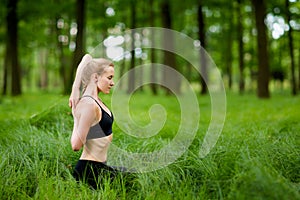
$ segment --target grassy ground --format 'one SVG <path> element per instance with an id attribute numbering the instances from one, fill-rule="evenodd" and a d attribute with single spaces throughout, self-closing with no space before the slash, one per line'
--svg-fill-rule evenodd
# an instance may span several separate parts
<path id="1" fill-rule="evenodd" d="M 200 124 L 197 135 L 189 149 L 175 162 L 164 168 L 152 172 L 137 174 L 129 178 L 118 177 L 112 184 L 107 180 L 104 187 L 98 191 L 91 190 L 85 185 L 75 183 L 70 173 L 80 154 L 72 152 L 69 142 L 72 126 L 72 119 L 67 103 L 67 97 L 49 94 L 37 95 L 33 94 L 15 98 L 1 98 L 0 106 L 0 199 L 300 199 L 300 125 L 299 120 L 300 98 L 287 95 L 274 95 L 270 100 L 259 100 L 253 95 L 240 96 L 235 94 L 227 94 L 227 112 L 225 125 L 222 134 L 215 147 L 203 160 L 198 157 L 199 148 L 210 119 L 210 108 L 209 97 L 199 97 L 201 116 Z M 125 135 L 118 126 L 114 124 L 114 143 L 125 149 L 133 151 L 143 146 L 144 150 L 149 151 L 166 144 L 176 134 L 178 110 L 178 106 L 172 97 L 152 97 L 146 94 L 136 94 L 131 107 L 133 118 L 145 124 L 149 121 L 148 112 L 149 106 L 154 103 L 160 103 L 165 107 L 169 118 L 161 133 L 148 140 L 136 139 Z"/>

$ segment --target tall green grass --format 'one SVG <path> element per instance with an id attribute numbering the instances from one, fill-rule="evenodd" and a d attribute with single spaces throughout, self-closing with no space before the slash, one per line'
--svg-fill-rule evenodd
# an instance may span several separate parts
<path id="1" fill-rule="evenodd" d="M 47 94 L 39 95 L 32 94 L 20 97 L 3 98 L 0 105 L 0 199 L 152 199 L 300 199 L 300 125 L 299 120 L 300 98 L 276 95 L 267 100 L 260 100 L 251 95 L 240 96 L 235 94 L 227 94 L 227 111 L 226 120 L 223 131 L 215 147 L 205 158 L 198 158 L 198 152 L 210 120 L 210 104 L 209 97 L 199 97 L 199 104 L 201 111 L 199 129 L 196 137 L 191 145 L 183 155 L 173 163 L 166 167 L 152 172 L 136 174 L 128 177 L 119 176 L 112 182 L 105 180 L 104 187 L 96 191 L 83 184 L 77 184 L 71 176 L 72 169 L 80 156 L 80 152 L 74 153 L 71 149 L 69 140 L 72 129 L 72 117 L 67 104 L 69 98 L 60 96 Z M 149 123 L 148 110 L 152 104 L 158 103 L 164 106 L 168 114 L 168 119 L 162 131 L 158 135 L 148 139 L 140 139 L 126 135 L 115 123 L 114 128 L 114 143 L 125 150 L 149 152 L 162 147 L 172 140 L 178 127 L 179 106 L 175 98 L 170 96 L 160 96 L 154 97 L 144 93 L 137 93 L 132 99 L 130 107 L 133 119 L 142 124 Z M 104 99 L 109 103 L 109 96 Z"/>

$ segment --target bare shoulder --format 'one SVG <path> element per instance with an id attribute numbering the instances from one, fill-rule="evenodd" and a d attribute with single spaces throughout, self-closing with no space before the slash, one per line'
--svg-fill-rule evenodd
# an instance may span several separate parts
<path id="1" fill-rule="evenodd" d="M 92 100 L 85 98 L 82 99 L 81 98 L 77 105 L 75 110 L 75 114 L 80 115 L 85 112 L 88 112 L 93 110 L 95 106 Z"/>
<path id="2" fill-rule="evenodd" d="M 101 111 L 94 100 L 90 98 L 82 98 L 79 102 L 76 108 L 76 112 L 77 114 L 83 116 L 81 115 L 87 116 L 87 115 L 95 119 L 98 119 L 100 115 Z"/>

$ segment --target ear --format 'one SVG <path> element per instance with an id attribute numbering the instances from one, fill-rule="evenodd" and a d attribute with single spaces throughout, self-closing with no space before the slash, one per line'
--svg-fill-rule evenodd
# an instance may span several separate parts
<path id="1" fill-rule="evenodd" d="M 98 75 L 99 74 L 95 73 L 93 75 L 93 79 L 96 83 L 98 80 Z"/>

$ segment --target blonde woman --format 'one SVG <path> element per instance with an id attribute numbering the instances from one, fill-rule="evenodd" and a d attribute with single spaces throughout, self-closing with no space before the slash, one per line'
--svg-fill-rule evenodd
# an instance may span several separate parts
<path id="1" fill-rule="evenodd" d="M 113 76 L 114 78 L 114 66 L 111 61 L 101 58 L 96 59 L 87 54 L 83 57 L 81 62 L 78 67 L 69 102 L 69 105 L 72 109 L 72 113 L 74 120 L 74 124 L 71 139 L 71 146 L 74 151 L 78 151 L 83 148 L 81 156 L 76 165 L 73 175 L 77 181 L 81 180 L 86 182 L 94 188 L 98 188 L 103 175 L 108 174 L 113 176 L 114 172 L 113 168 L 106 165 L 108 148 L 112 140 L 113 132 L 112 134 L 113 115 L 109 109 L 99 97 L 99 94 L 108 94 L 114 85 Z M 81 93 L 79 88 L 82 88 Z"/>

